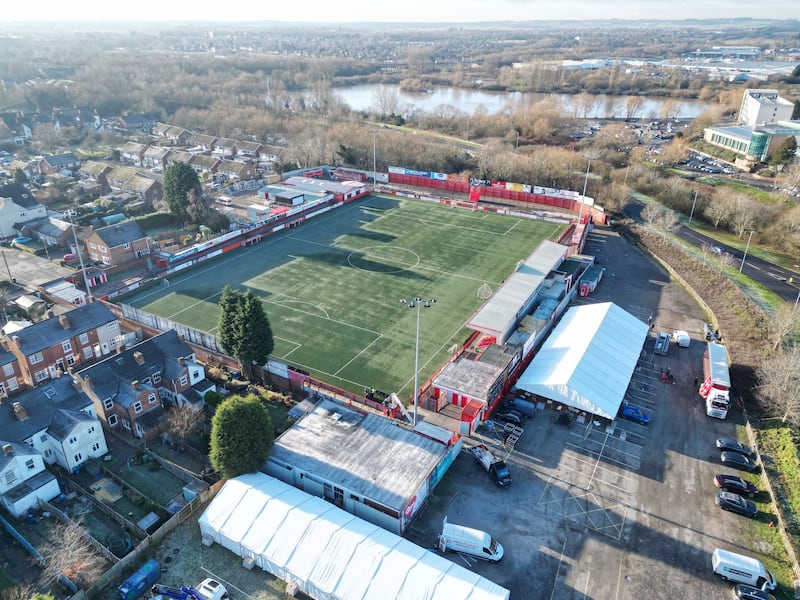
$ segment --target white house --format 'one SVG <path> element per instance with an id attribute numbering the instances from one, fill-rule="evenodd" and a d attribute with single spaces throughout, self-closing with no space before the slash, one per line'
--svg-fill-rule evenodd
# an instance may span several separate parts
<path id="1" fill-rule="evenodd" d="M 26 222 L 47 217 L 46 208 L 40 204 L 25 186 L 18 182 L 0 186 L 0 237 L 9 237 L 16 234 L 14 224 Z"/>
<path id="2" fill-rule="evenodd" d="M 36 507 L 39 499 L 48 501 L 59 495 L 61 491 L 56 477 L 51 473 L 45 470 L 45 464 L 42 456 L 39 452 L 25 444 L 0 440 L 0 504 L 14 516 L 20 519 L 31 508 Z"/>

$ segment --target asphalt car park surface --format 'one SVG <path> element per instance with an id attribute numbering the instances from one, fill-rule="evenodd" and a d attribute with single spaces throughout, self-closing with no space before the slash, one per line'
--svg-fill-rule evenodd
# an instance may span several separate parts
<path id="1" fill-rule="evenodd" d="M 501 563 L 491 564 L 450 553 L 447 557 L 510 589 L 512 598 L 607 599 L 729 598 L 732 586 L 712 574 L 711 555 L 716 546 L 748 555 L 750 548 L 741 542 L 747 519 L 715 506 L 714 473 L 732 472 L 722 466 L 715 439 L 735 436 L 734 423 L 742 418 L 734 409 L 725 420 L 708 418 L 696 390 L 695 377 L 702 379 L 703 325 L 706 317 L 683 289 L 671 283 L 668 274 L 611 230 L 597 229 L 589 237 L 586 253 L 596 255 L 607 271 L 594 293 L 578 303 L 614 302 L 652 327 L 633 375 L 626 400 L 651 415 L 649 426 L 618 419 L 609 427 L 587 423 L 557 424 L 557 412 L 544 408 L 522 425 L 523 432 L 513 449 L 503 448 L 505 422 L 482 427 L 466 444 L 484 443 L 508 464 L 513 482 L 507 489 L 498 488 L 468 452 L 458 458 L 408 532 L 409 539 L 432 548 L 445 516 L 452 522 L 488 531 L 506 550 Z M 688 349 L 671 344 L 665 357 L 652 353 L 657 332 L 688 331 L 693 339 Z M 660 375 L 668 370 L 673 380 L 663 383 Z"/>

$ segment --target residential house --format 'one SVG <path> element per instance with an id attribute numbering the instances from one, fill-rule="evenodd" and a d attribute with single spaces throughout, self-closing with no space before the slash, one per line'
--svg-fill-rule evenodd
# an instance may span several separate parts
<path id="1" fill-rule="evenodd" d="M 21 234 L 39 240 L 46 248 L 53 247 L 59 247 L 63 248 L 68 247 L 74 242 L 71 223 L 52 216 L 49 216 L 44 219 L 28 222 L 19 230 Z M 57 258 L 53 256 L 50 258 Z"/>
<path id="2" fill-rule="evenodd" d="M 120 161 L 124 163 L 131 164 L 135 166 L 142 166 L 144 159 L 145 152 L 147 151 L 148 147 L 147 145 L 135 142 L 127 142 L 120 150 Z"/>
<path id="3" fill-rule="evenodd" d="M 150 254 L 150 241 L 135 221 L 125 221 L 115 224 L 100 228 L 89 235 L 86 241 L 86 251 L 91 261 L 101 263 L 108 266 L 117 267 L 128 265 Z"/>
<path id="4" fill-rule="evenodd" d="M 217 138 L 215 136 L 204 134 L 193 134 L 188 138 L 187 143 L 189 147 L 197 149 L 204 152 L 210 152 L 214 150 Z"/>
<path id="5" fill-rule="evenodd" d="M 106 175 L 112 171 L 113 167 L 105 163 L 97 161 L 87 161 L 81 165 L 78 173 L 81 178 L 81 184 L 88 193 L 91 188 L 98 188 L 97 193 L 102 193 L 103 190 L 108 187 L 108 181 Z"/>
<path id="6" fill-rule="evenodd" d="M 23 146 L 26 140 L 31 140 L 33 133 L 33 127 L 24 116 L 22 113 L 10 112 L 0 113 L 0 143 L 12 143 L 17 146 Z"/>
<path id="7" fill-rule="evenodd" d="M 166 156 L 170 153 L 170 149 L 162 146 L 150 146 L 145 152 L 143 160 L 143 166 L 150 168 L 159 168 L 163 169 L 166 167 L 165 160 Z"/>
<path id="8" fill-rule="evenodd" d="M 158 122 L 154 128 L 154 134 L 168 141 L 173 144 L 180 146 L 185 146 L 189 138 L 192 134 L 188 130 L 178 127 Z"/>
<path id="9" fill-rule="evenodd" d="M 44 175 L 59 173 L 66 171 L 70 173 L 78 172 L 81 164 L 80 159 L 70 152 L 63 154 L 48 156 L 38 162 L 39 174 Z"/>
<path id="10" fill-rule="evenodd" d="M 236 147 L 237 156 L 242 159 L 248 159 L 259 160 L 264 150 L 264 145 L 257 142 L 239 141 Z"/>
<path id="11" fill-rule="evenodd" d="M 100 301 L 78 307 L 57 317 L 53 316 L 9 335 L 5 334 L 0 335 L 0 345 L 17 358 L 21 381 L 31 387 L 51 379 L 58 378 L 69 369 L 88 364 L 95 359 L 110 353 L 117 344 L 121 333 L 118 318 Z"/>
<path id="12" fill-rule="evenodd" d="M 5 398 L 11 393 L 16 392 L 20 387 L 20 382 L 22 379 L 22 372 L 19 366 L 19 362 L 14 354 L 8 350 L 0 348 L 0 397 Z M 3 331 L 6 330 L 4 326 Z"/>
<path id="13" fill-rule="evenodd" d="M 265 145 L 260 155 L 258 156 L 259 160 L 266 162 L 276 162 L 281 160 L 281 158 L 286 150 L 286 148 L 279 146 L 275 146 Z"/>
<path id="14" fill-rule="evenodd" d="M 58 131 L 63 127 L 73 127 L 79 130 L 89 127 L 96 128 L 95 123 L 99 123 L 99 118 L 92 110 L 87 107 L 59 107 L 52 110 L 52 120 L 54 124 L 54 130 Z"/>
<path id="15" fill-rule="evenodd" d="M 205 155 L 195 155 L 190 159 L 189 164 L 195 171 L 200 176 L 205 173 L 212 175 L 216 173 L 219 165 L 222 161 L 216 157 Z"/>
<path id="16" fill-rule="evenodd" d="M 192 159 L 194 155 L 190 153 L 185 151 L 175 150 L 171 150 L 166 156 L 164 160 L 164 168 L 165 168 L 172 164 L 179 162 L 189 164 Z"/>
<path id="17" fill-rule="evenodd" d="M 19 183 L 11 183 L 0 186 L 0 237 L 9 237 L 16 234 L 15 224 L 19 224 L 38 219 L 46 218 L 47 214 L 46 208 L 40 204 L 25 186 Z"/>
<path id="18" fill-rule="evenodd" d="M 107 172 L 105 176 L 108 186 L 119 191 L 129 179 L 137 174 L 136 168 L 131 167 L 114 167 L 111 171 Z"/>
<path id="19" fill-rule="evenodd" d="M 213 152 L 213 153 L 224 158 L 233 158 L 236 154 L 238 141 L 230 138 L 217 138 Z"/>
<path id="20" fill-rule="evenodd" d="M 140 113 L 138 114 L 129 114 L 122 116 L 116 118 L 113 123 L 113 127 L 118 130 L 129 133 L 139 133 L 151 135 L 157 122 L 157 116 L 153 113 Z"/>
<path id="21" fill-rule="evenodd" d="M 162 183 L 141 173 L 137 173 L 122 184 L 119 189 L 124 192 L 133 195 L 137 198 L 151 203 L 162 198 Z"/>
<path id="22" fill-rule="evenodd" d="M 30 509 L 36 508 L 40 499 L 46 501 L 53 499 L 61 493 L 57 478 L 53 474 L 46 470 L 43 457 L 38 451 L 24 444 L 11 442 L 0 438 L 0 503 L 10 514 L 19 519 L 24 517 Z"/>
<path id="23" fill-rule="evenodd" d="M 152 439 L 158 435 L 165 417 L 165 406 L 186 406 L 200 410 L 204 405 L 203 396 L 209 391 L 215 391 L 215 385 L 205 378 L 205 368 L 197 362 L 193 350 L 175 330 L 169 330 L 74 374 L 75 381 L 92 400 L 98 415 L 111 429 L 123 429 L 136 438 Z"/>
<path id="24" fill-rule="evenodd" d="M 218 166 L 216 174 L 224 176 L 229 180 L 251 180 L 256 178 L 256 169 L 254 164 L 250 163 L 246 163 L 230 160 L 222 160 Z"/>

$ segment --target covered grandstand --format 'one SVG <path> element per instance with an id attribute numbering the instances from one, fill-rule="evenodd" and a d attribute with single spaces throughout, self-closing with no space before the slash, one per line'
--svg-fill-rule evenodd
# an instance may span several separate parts
<path id="1" fill-rule="evenodd" d="M 508 600 L 509 591 L 473 572 L 403 538 L 354 516 L 323 500 L 262 473 L 252 473 L 228 480 L 198 521 L 204 544 L 218 543 L 238 555 L 316 599 L 335 600 L 383 600 L 387 598 L 402 600 Z"/>
<path id="2" fill-rule="evenodd" d="M 622 403 L 648 333 L 647 325 L 613 303 L 602 303 L 570 308 L 539 350 L 516 384 L 517 388 L 577 410 L 610 420 L 614 419 Z"/>

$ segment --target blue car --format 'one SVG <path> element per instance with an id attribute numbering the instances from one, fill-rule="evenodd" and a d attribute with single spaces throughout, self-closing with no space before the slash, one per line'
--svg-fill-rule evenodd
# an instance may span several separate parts
<path id="1" fill-rule="evenodd" d="M 625 419 L 644 425 L 648 425 L 650 421 L 650 417 L 649 414 L 638 408 L 630 405 L 624 405 L 620 412 L 620 416 Z"/>

